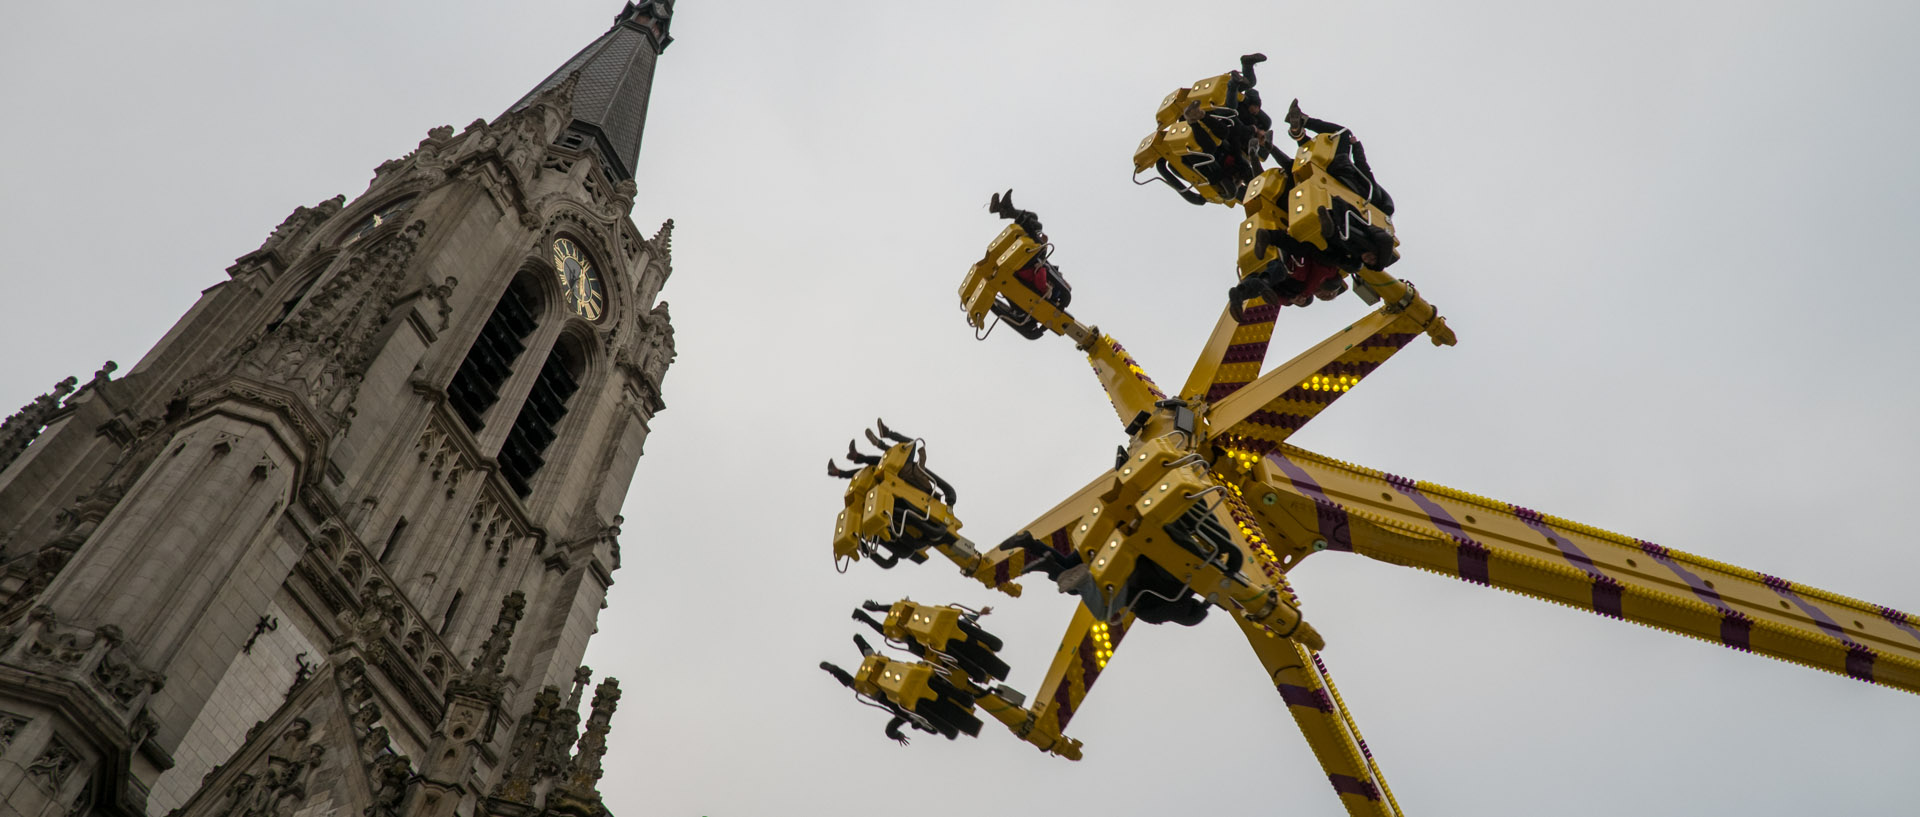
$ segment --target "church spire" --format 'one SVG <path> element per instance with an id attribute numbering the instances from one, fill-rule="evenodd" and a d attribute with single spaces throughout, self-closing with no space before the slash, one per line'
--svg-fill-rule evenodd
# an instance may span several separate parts
<path id="1" fill-rule="evenodd" d="M 572 98 L 572 118 L 561 140 L 591 147 L 600 155 L 610 174 L 617 179 L 631 179 L 637 162 L 657 57 L 673 39 L 668 34 L 674 0 L 643 0 L 627 3 L 608 31 L 575 55 L 511 107 L 509 113 L 530 105 L 537 96 L 564 82 L 570 75 L 579 74 Z"/>

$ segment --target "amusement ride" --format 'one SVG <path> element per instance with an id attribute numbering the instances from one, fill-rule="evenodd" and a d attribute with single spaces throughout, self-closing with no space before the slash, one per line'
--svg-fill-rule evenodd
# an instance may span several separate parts
<path id="1" fill-rule="evenodd" d="M 849 480 L 832 539 L 836 562 L 923 563 L 935 551 L 987 587 L 1017 598 L 1023 577 L 1038 573 L 1079 602 L 1049 669 L 1031 697 L 1007 686 L 1001 640 L 980 626 L 982 610 L 912 601 L 867 602 L 853 613 L 884 645 L 854 636 L 862 661 L 850 671 L 824 661 L 821 667 L 891 718 L 885 734 L 905 744 L 904 728 L 952 737 L 978 734 L 986 714 L 1043 752 L 1078 761 L 1083 745 L 1064 731 L 1132 627 L 1142 623 L 1192 625 L 1214 612 L 1239 625 L 1349 815 L 1402 815 L 1320 653 L 1326 643 L 1306 619 L 1287 574 L 1310 554 L 1336 550 L 1421 569 L 1909 692 L 1920 692 L 1920 617 L 1488 498 L 1330 458 L 1287 444 L 1289 438 L 1419 336 L 1450 347 L 1455 333 L 1413 284 L 1383 271 L 1398 259 L 1390 199 L 1379 187 L 1352 132 L 1289 109 L 1285 122 L 1297 148 L 1291 157 L 1274 146 L 1253 78 L 1260 55 L 1247 55 L 1241 68 L 1176 90 L 1160 102 L 1155 129 L 1135 150 L 1135 174 L 1149 170 L 1191 204 L 1240 206 L 1237 284 L 1195 364 L 1175 394 L 1164 392 L 1115 339 L 1067 313 L 1072 290 L 1049 259 L 1051 246 L 1036 215 L 1013 205 L 1011 191 L 993 196 L 989 209 L 1010 222 L 966 274 L 959 291 L 967 322 L 980 335 L 1003 323 L 1028 340 L 1058 334 L 1086 354 L 1128 438 L 1112 468 L 988 550 L 961 536 L 954 488 L 928 467 L 925 443 L 879 423 L 864 436 L 881 453 L 846 452 L 853 466 L 827 465 L 830 475 Z M 1374 310 L 1265 374 L 1260 373 L 1280 310 L 1335 298 L 1351 290 Z"/>

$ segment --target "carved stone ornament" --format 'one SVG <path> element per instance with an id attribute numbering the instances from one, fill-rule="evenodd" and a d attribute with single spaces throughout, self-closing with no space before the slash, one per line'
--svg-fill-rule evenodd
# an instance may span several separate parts
<path id="1" fill-rule="evenodd" d="M 234 272 L 246 266 L 247 261 L 274 254 L 283 265 L 294 258 L 305 241 L 324 223 L 340 212 L 345 202 L 344 194 L 322 202 L 313 207 L 299 206 L 278 226 L 255 252 L 241 258 L 230 272 Z"/>
<path id="2" fill-rule="evenodd" d="M 399 635 L 406 618 L 405 606 L 385 584 L 377 579 L 370 579 L 360 593 L 360 610 L 356 613 L 342 613 L 339 619 L 343 629 L 334 646 L 336 650 L 350 646 L 356 647 L 367 660 L 376 664 L 385 660 L 389 651 L 388 640 Z"/>
<path id="3" fill-rule="evenodd" d="M 660 389 L 668 368 L 677 356 L 668 303 L 663 300 L 650 310 L 646 321 L 647 333 L 644 349 L 645 356 L 640 365 L 644 378 L 656 391 Z"/>
<path id="4" fill-rule="evenodd" d="M 325 747 L 311 741 L 311 724 L 304 719 L 296 718 L 274 742 L 267 755 L 256 767 L 237 775 L 218 814 L 222 817 L 284 817 L 292 812 L 307 799 L 307 784 L 313 772 L 322 762 L 326 753 Z"/>
<path id="5" fill-rule="evenodd" d="M 241 345 L 241 358 L 234 366 L 234 373 L 280 387 L 303 398 L 313 411 L 344 426 L 364 372 L 377 350 L 374 341 L 395 304 L 405 272 L 425 230 L 425 222 L 415 221 L 395 236 L 356 251 L 313 290 L 287 319 Z"/>
<path id="6" fill-rule="evenodd" d="M 543 777 L 561 777 L 569 767 L 573 748 L 580 736 L 579 729 L 581 718 L 579 711 L 585 689 L 592 679 L 591 669 L 583 665 L 576 669 L 570 694 L 566 702 L 554 716 L 547 745 L 547 754 L 537 767 Z"/>
<path id="7" fill-rule="evenodd" d="M 123 706 L 128 706 L 143 693 L 158 691 L 163 687 L 163 677 L 158 673 L 141 669 L 128 660 L 123 660 L 110 653 L 102 657 L 93 674 L 100 687 Z"/>
<path id="8" fill-rule="evenodd" d="M 552 724 L 560 708 L 560 690 L 548 685 L 534 695 L 529 711 L 520 719 L 509 746 L 509 757 L 500 780 L 492 792 L 492 797 L 516 803 L 532 805 L 535 782 L 558 773 L 558 768 L 542 768 L 547 757 Z"/>
<path id="9" fill-rule="evenodd" d="M 369 774 L 372 802 L 364 811 L 365 817 L 393 817 L 398 814 L 414 775 L 410 762 L 405 756 L 388 753 L 379 756 L 373 761 Z"/>
<path id="10" fill-rule="evenodd" d="M 27 770 L 29 776 L 43 782 L 49 789 L 57 791 L 80 764 L 80 756 L 56 734 L 50 740 L 47 747 L 32 763 Z"/>
<path id="11" fill-rule="evenodd" d="M 25 726 L 31 719 L 25 716 L 7 712 L 0 712 L 0 753 L 4 753 Z"/>
<path id="12" fill-rule="evenodd" d="M 450 325 L 450 318 L 453 311 L 450 298 L 458 285 L 457 277 L 447 276 L 441 284 L 428 286 L 423 292 L 424 296 L 437 302 L 439 322 L 435 332 L 445 332 Z"/>
<path id="13" fill-rule="evenodd" d="M 63 398 L 74 391 L 77 379 L 69 376 L 56 384 L 52 391 L 42 394 L 0 423 L 0 471 L 4 469 L 28 447 L 44 427 L 48 418 L 61 406 Z"/>
<path id="14" fill-rule="evenodd" d="M 674 220 L 670 218 L 665 220 L 654 236 L 647 240 L 648 247 L 651 252 L 652 263 L 657 263 L 662 269 L 661 282 L 671 275 L 671 243 Z"/>
<path id="15" fill-rule="evenodd" d="M 75 667 L 81 663 L 92 645 L 91 640 L 84 637 L 84 631 L 57 627 L 48 608 L 40 607 L 29 614 L 29 637 L 24 650 L 24 656 L 34 663 L 58 669 Z"/>
<path id="16" fill-rule="evenodd" d="M 603 774 L 602 760 L 607 750 L 607 738 L 610 731 L 610 722 L 621 696 L 617 679 L 606 678 L 596 688 L 590 716 L 568 771 L 567 784 L 578 792 L 592 791 L 597 794 L 597 783 Z"/>
<path id="17" fill-rule="evenodd" d="M 374 802 L 364 810 L 364 817 L 392 817 L 396 815 L 414 776 L 410 759 L 395 752 L 392 747 L 388 730 L 379 724 L 383 713 L 375 701 L 371 685 L 366 676 L 366 665 L 360 658 L 352 658 L 342 664 L 336 675 L 336 680 L 341 690 L 355 737 L 356 752 L 367 775 Z"/>
<path id="18" fill-rule="evenodd" d="M 517 623 L 523 617 L 525 605 L 524 593 L 517 590 L 504 597 L 498 618 L 487 638 L 483 641 L 467 672 L 461 674 L 448 689 L 448 695 L 462 694 L 497 699 L 505 675 L 506 659 Z"/>

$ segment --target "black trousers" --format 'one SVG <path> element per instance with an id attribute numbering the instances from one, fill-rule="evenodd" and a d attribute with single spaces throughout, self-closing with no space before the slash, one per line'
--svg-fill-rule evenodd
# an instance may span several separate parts
<path id="1" fill-rule="evenodd" d="M 1335 158 L 1328 166 L 1329 173 L 1365 197 L 1374 206 L 1390 217 L 1394 212 L 1394 204 L 1389 194 L 1379 185 L 1367 160 L 1363 146 L 1350 130 L 1335 123 L 1309 117 L 1303 122 L 1306 128 L 1317 133 L 1334 133 L 1338 141 Z"/>

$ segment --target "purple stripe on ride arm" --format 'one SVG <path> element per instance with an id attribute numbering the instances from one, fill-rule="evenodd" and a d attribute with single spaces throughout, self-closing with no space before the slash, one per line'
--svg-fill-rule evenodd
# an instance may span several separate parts
<path id="1" fill-rule="evenodd" d="M 1328 777 L 1336 792 L 1342 795 L 1352 794 L 1361 796 L 1371 801 L 1379 800 L 1378 787 L 1371 780 L 1365 780 L 1349 775 L 1337 773 L 1330 773 Z"/>
<path id="2" fill-rule="evenodd" d="M 1276 319 L 1279 311 L 1278 305 L 1270 304 L 1261 304 L 1263 305 L 1248 307 L 1243 310 L 1242 317 L 1237 325 L 1244 326 L 1272 322 Z"/>
<path id="3" fill-rule="evenodd" d="M 1055 552 L 1063 556 L 1068 556 L 1073 554 L 1068 528 L 1063 527 L 1050 535 L 1048 539 L 1049 545 Z"/>
<path id="4" fill-rule="evenodd" d="M 1245 386 L 1246 382 L 1217 382 L 1210 386 L 1205 398 L 1210 403 L 1217 402 L 1232 394 Z"/>
<path id="5" fill-rule="evenodd" d="M 1702 578 L 1671 558 L 1670 551 L 1663 546 L 1643 540 L 1636 540 L 1641 550 L 1671 571 L 1690 587 L 1699 599 L 1721 612 L 1720 641 L 1726 646 L 1743 652 L 1751 650 L 1750 642 L 1752 619 L 1745 614 L 1732 608 L 1719 593 Z"/>
<path id="6" fill-rule="evenodd" d="M 1542 515 L 1535 511 L 1515 505 L 1511 508 L 1514 515 L 1557 547 L 1568 561 L 1588 574 L 1594 581 L 1592 592 L 1592 607 L 1596 613 L 1613 618 L 1623 618 L 1622 603 L 1622 586 L 1619 581 L 1601 571 L 1589 556 L 1569 539 L 1559 535 L 1545 523 Z"/>
<path id="7" fill-rule="evenodd" d="M 1263 361 L 1269 344 L 1267 340 L 1247 343 L 1230 345 L 1224 352 L 1221 359 L 1221 365 L 1227 365 Z"/>
<path id="8" fill-rule="evenodd" d="M 1792 589 L 1791 582 L 1766 574 L 1761 574 L 1762 582 L 1783 598 L 1795 605 L 1815 622 L 1824 632 L 1840 641 L 1847 649 L 1845 671 L 1850 677 L 1869 682 L 1873 682 L 1873 665 L 1875 654 L 1872 649 L 1848 637 L 1843 627 L 1824 611 L 1814 606 Z"/>
<path id="9" fill-rule="evenodd" d="M 1401 494 L 1410 498 L 1428 517 L 1431 522 L 1442 531 L 1457 539 L 1470 539 L 1463 527 L 1445 508 L 1434 502 L 1417 489 L 1415 480 L 1391 474 L 1385 474 L 1384 479 Z"/>
<path id="10" fill-rule="evenodd" d="M 1283 683 L 1275 685 L 1284 702 L 1290 706 L 1298 706 L 1317 710 L 1323 712 L 1333 712 L 1333 707 L 1331 701 L 1324 691 L 1297 685 Z"/>
<path id="11" fill-rule="evenodd" d="M 1326 549 L 1347 552 L 1353 551 L 1349 516 L 1344 508 L 1328 496 L 1317 482 L 1302 468 L 1278 453 L 1269 453 L 1266 460 L 1281 469 L 1295 488 L 1315 503 L 1319 534 L 1326 542 Z"/>
<path id="12" fill-rule="evenodd" d="M 1434 502 L 1417 489 L 1413 480 L 1386 473 L 1385 480 L 1403 495 L 1411 499 L 1438 529 L 1447 534 L 1460 546 L 1457 556 L 1457 571 L 1462 579 L 1474 583 L 1490 586 L 1490 551 L 1486 546 L 1466 534 L 1464 529 L 1445 508 Z"/>
<path id="13" fill-rule="evenodd" d="M 1883 606 L 1878 608 L 1880 615 L 1886 620 L 1915 638 L 1920 641 L 1920 629 L 1916 629 L 1909 621 L 1905 614 L 1893 608 Z"/>

